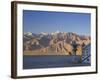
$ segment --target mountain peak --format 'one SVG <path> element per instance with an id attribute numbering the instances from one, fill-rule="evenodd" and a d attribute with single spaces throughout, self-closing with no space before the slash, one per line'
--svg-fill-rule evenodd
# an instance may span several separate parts
<path id="1" fill-rule="evenodd" d="M 56 33 L 60 33 L 59 29 L 58 31 L 57 29 Z"/>
<path id="2" fill-rule="evenodd" d="M 47 32 L 41 32 L 41 34 L 45 35 L 49 35 L 48 34 Z"/>

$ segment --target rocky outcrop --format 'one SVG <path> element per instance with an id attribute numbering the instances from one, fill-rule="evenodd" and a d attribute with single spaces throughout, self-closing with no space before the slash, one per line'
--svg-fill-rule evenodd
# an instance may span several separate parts
<path id="1" fill-rule="evenodd" d="M 85 45 L 89 45 L 87 44 L 91 43 L 91 39 L 90 36 L 83 36 L 82 34 L 82 36 L 75 33 L 70 33 L 72 32 L 68 33 L 63 32 L 51 33 L 42 33 L 44 32 L 37 34 L 33 34 L 35 33 L 27 32 L 29 33 L 25 33 L 23 39 L 23 50 L 26 51 L 31 51 L 35 52 L 34 51 L 38 53 L 38 52 L 42 53 L 46 53 L 48 54 L 52 53 L 56 54 L 58 53 L 68 55 L 80 55 L 82 54 L 82 50 L 83 44 Z M 76 43 L 76 47 L 74 46 Z"/>

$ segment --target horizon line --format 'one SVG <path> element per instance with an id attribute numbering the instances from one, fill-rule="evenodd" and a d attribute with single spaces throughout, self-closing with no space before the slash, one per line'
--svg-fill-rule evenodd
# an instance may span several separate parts
<path id="1" fill-rule="evenodd" d="M 36 33 L 29 31 L 27 32 L 22 32 L 25 33 L 32 33 L 36 34 L 47 33 L 49 34 L 54 33 L 74 33 L 75 34 L 84 36 L 84 35 L 88 36 L 92 36 L 90 34 L 86 34 L 74 32 L 59 32 L 61 31 L 57 32 L 58 31 L 52 32 L 40 32 Z"/>

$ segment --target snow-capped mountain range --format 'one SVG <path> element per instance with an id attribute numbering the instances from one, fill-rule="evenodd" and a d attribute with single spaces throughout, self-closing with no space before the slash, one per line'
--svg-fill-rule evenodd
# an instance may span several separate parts
<path id="1" fill-rule="evenodd" d="M 65 53 L 69 55 L 69 54 L 73 54 L 73 43 L 74 41 L 77 46 L 77 48 L 81 48 L 78 50 L 82 50 L 83 43 L 85 45 L 87 45 L 91 43 L 91 38 L 90 36 L 80 35 L 75 33 L 69 32 L 61 32 L 57 31 L 55 32 L 50 33 L 44 32 L 42 32 L 37 34 L 30 32 L 24 33 L 23 36 L 23 45 L 24 51 L 31 51 L 29 50 L 34 51 L 39 51 L 43 52 L 41 51 L 49 53 L 55 52 L 58 53 L 58 52 Z M 78 53 L 76 54 L 82 54 L 80 53 L 82 52 Z"/>

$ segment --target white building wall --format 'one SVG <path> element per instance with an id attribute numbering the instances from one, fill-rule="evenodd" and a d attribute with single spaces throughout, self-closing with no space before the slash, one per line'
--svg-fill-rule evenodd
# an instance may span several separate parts
<path id="1" fill-rule="evenodd" d="M 91 45 L 89 44 L 84 47 L 82 53 L 83 51 L 82 56 L 82 63 L 91 63 Z"/>

